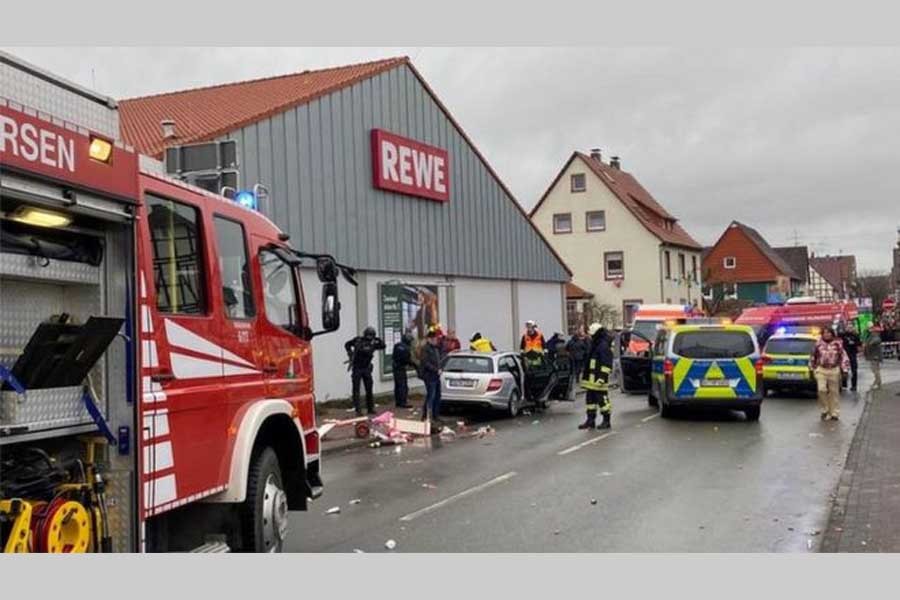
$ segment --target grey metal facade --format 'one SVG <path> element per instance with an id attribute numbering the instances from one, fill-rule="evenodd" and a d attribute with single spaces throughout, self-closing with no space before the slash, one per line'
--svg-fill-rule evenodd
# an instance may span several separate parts
<path id="1" fill-rule="evenodd" d="M 569 281 L 569 274 L 551 250 L 408 66 L 400 66 L 292 109 L 234 131 L 220 139 L 236 139 L 242 187 L 261 182 L 270 189 L 269 216 L 291 236 L 292 244 L 300 249 L 331 252 L 340 260 L 364 270 L 539 281 Z M 373 186 L 370 132 L 375 127 L 445 149 L 449 154 L 450 202 L 441 203 L 379 190 Z"/>

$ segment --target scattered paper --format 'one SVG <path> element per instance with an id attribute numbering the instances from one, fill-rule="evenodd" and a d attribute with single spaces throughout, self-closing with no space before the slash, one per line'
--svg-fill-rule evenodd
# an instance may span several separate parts
<path id="1" fill-rule="evenodd" d="M 341 510 L 340 506 L 336 506 L 327 510 L 325 514 L 328 515 L 337 514 L 341 512 Z"/>
<path id="2" fill-rule="evenodd" d="M 354 548 L 353 551 L 355 553 L 364 553 L 364 551 L 360 549 L 356 548 Z"/>
<path id="3" fill-rule="evenodd" d="M 391 539 L 390 539 L 385 542 L 385 547 L 389 550 L 393 550 L 396 548 L 397 544 L 395 540 Z"/>
<path id="4" fill-rule="evenodd" d="M 361 503 L 361 499 L 355 498 L 357 499 L 351 499 L 349 502 L 350 505 L 355 505 Z"/>

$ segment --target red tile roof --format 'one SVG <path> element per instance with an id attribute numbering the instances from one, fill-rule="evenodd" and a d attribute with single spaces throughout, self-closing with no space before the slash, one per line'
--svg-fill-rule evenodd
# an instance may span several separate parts
<path id="1" fill-rule="evenodd" d="M 598 178 L 611 190 L 642 225 L 663 242 L 692 249 L 702 250 L 702 245 L 692 238 L 669 212 L 653 198 L 651 194 L 630 173 L 608 165 L 583 153 L 576 151 L 563 167 L 542 197 L 531 211 L 530 216 L 534 215 L 540 207 L 549 193 L 574 159 L 579 158 L 586 163 Z"/>
<path id="2" fill-rule="evenodd" d="M 122 100 L 119 104 L 121 131 L 124 140 L 145 154 L 160 158 L 166 146 L 173 143 L 182 144 L 210 140 L 248 124 L 265 118 L 375 75 L 409 61 L 408 57 L 396 57 L 376 61 L 219 85 Z M 164 120 L 175 120 L 177 137 L 171 140 L 164 140 L 160 123 Z"/>
<path id="3" fill-rule="evenodd" d="M 589 299 L 594 297 L 594 294 L 570 282 L 566 284 L 566 299 Z"/>

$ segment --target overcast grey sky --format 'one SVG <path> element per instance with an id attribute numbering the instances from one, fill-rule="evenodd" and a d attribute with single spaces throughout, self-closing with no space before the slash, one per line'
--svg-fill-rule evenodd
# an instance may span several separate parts
<path id="1" fill-rule="evenodd" d="M 111 96 L 122 98 L 398 55 L 408 55 L 525 208 L 530 209 L 574 149 L 602 148 L 606 156 L 621 155 L 623 164 L 701 243 L 711 244 L 733 218 L 758 228 L 772 245 L 807 244 L 818 254 L 855 253 L 860 269 L 889 270 L 900 219 L 900 48 L 845 49 L 829 48 L 731 50 L 607 48 L 44 48 L 4 48 L 27 60 Z"/>

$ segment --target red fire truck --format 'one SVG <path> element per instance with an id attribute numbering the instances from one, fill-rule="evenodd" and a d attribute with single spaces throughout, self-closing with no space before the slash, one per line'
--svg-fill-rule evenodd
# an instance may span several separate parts
<path id="1" fill-rule="evenodd" d="M 745 309 L 735 321 L 736 324 L 742 324 L 752 326 L 762 344 L 780 327 L 800 326 L 819 327 L 830 326 L 838 328 L 851 322 L 857 317 L 859 312 L 856 304 L 850 301 L 818 302 L 813 298 L 794 298 L 783 305 L 752 307 Z"/>
<path id="2" fill-rule="evenodd" d="M 320 450 L 315 418 L 311 339 L 340 326 L 337 278 L 353 279 L 353 272 L 327 255 L 307 255 L 291 248 L 287 236 L 257 210 L 157 174 L 148 160 L 116 140 L 118 125 L 113 102 L 2 53 L 0 79 L 15 78 L 18 85 L 0 85 L 0 89 L 21 90 L 25 98 L 0 98 L 0 233 L 0 512 L 0 548 L 7 552 L 156 551 L 280 551 L 285 543 L 291 510 L 305 510 L 308 500 L 321 495 Z M 314 331 L 307 316 L 299 269 L 302 261 L 314 262 L 322 287 L 321 331 Z M 84 116 L 84 122 L 75 125 L 49 110 Z"/>

